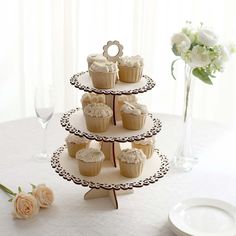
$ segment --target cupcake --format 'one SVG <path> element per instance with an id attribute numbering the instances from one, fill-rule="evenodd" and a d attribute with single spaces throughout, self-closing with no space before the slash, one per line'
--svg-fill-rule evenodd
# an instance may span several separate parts
<path id="1" fill-rule="evenodd" d="M 68 154 L 72 157 L 75 157 L 77 151 L 82 150 L 80 149 L 88 148 L 89 144 L 90 144 L 90 140 L 86 139 L 87 138 L 77 136 L 72 134 L 69 134 L 66 138 L 66 142 L 68 150 Z"/>
<path id="2" fill-rule="evenodd" d="M 125 103 L 121 108 L 120 112 L 122 120 L 123 127 L 130 130 L 138 130 L 142 129 L 145 123 L 146 118 L 147 114 L 147 107 L 144 105 L 143 105 L 136 103 L 131 103 L 125 102 Z"/>
<path id="3" fill-rule="evenodd" d="M 91 92 L 93 93 L 84 93 L 81 99 L 81 101 L 83 109 L 84 109 L 86 105 L 93 103 L 104 103 L 105 105 L 105 95 L 103 94 L 98 94 Z"/>
<path id="4" fill-rule="evenodd" d="M 90 67 L 89 71 L 92 81 L 94 87 L 100 89 L 109 89 L 114 87 L 115 85 L 118 72 L 118 68 L 116 64 L 117 63 L 109 62 L 102 63 L 98 62 L 94 62 Z"/>
<path id="5" fill-rule="evenodd" d="M 112 109 L 108 106 L 102 103 L 90 103 L 92 104 L 88 104 L 84 109 L 84 113 L 86 122 L 87 129 L 91 132 L 104 132 L 108 129 L 113 113 Z"/>
<path id="6" fill-rule="evenodd" d="M 121 120 L 120 110 L 121 110 L 122 105 L 126 104 L 123 102 L 136 103 L 137 101 L 137 99 L 135 95 L 131 94 L 132 95 L 123 95 L 117 96 L 116 111 L 116 120 Z"/>
<path id="7" fill-rule="evenodd" d="M 77 152 L 76 155 L 76 160 L 78 160 L 78 163 L 80 174 L 86 176 L 95 176 L 99 174 L 101 170 L 102 162 L 104 161 L 105 157 L 103 153 L 103 152 L 98 149 L 93 148 L 89 148 L 87 149 L 83 149 Z"/>
<path id="8" fill-rule="evenodd" d="M 88 68 L 88 70 L 93 63 L 94 62 L 98 62 L 102 63 L 107 62 L 106 56 L 105 58 L 102 54 L 90 54 L 87 58 Z"/>
<path id="9" fill-rule="evenodd" d="M 142 76 L 143 66 L 143 58 L 138 55 L 137 56 L 133 56 L 129 57 L 127 56 L 119 58 L 118 62 L 119 74 L 119 80 L 127 83 L 134 83 L 139 82 Z"/>
<path id="10" fill-rule="evenodd" d="M 120 174 L 123 176 L 130 178 L 134 178 L 139 176 L 142 172 L 146 157 L 142 151 L 143 150 L 135 149 L 137 148 L 133 148 L 131 149 L 126 149 L 122 150 L 118 157 L 119 161 L 120 169 Z"/>
<path id="11" fill-rule="evenodd" d="M 132 142 L 132 147 L 135 148 L 142 150 L 144 154 L 145 154 L 147 158 L 150 158 L 152 156 L 154 149 L 155 142 L 155 138 L 153 137 L 151 138 L 145 138 L 144 140 L 136 141 Z"/>

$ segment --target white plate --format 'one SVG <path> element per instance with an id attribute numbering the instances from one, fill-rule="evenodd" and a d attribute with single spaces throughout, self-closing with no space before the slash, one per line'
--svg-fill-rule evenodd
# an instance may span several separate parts
<path id="1" fill-rule="evenodd" d="M 192 236 L 188 234 L 186 234 L 184 233 L 174 226 L 170 221 L 169 219 L 169 226 L 172 232 L 173 232 L 178 236 Z"/>
<path id="2" fill-rule="evenodd" d="M 171 228 L 177 235 L 182 236 L 186 235 L 203 236 L 236 236 L 236 207 L 226 202 L 219 200 L 215 199 L 201 198 L 197 198 L 193 199 L 189 199 L 177 204 L 169 213 L 169 220 Z"/>

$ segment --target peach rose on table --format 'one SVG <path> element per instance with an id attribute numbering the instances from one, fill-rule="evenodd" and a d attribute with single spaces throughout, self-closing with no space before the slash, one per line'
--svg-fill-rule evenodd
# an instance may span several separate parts
<path id="1" fill-rule="evenodd" d="M 39 207 L 44 208 L 46 208 L 53 204 L 54 199 L 54 195 L 51 189 L 44 184 L 41 184 L 33 188 L 32 194 L 37 200 Z"/>
<path id="2" fill-rule="evenodd" d="M 13 204 L 14 210 L 13 214 L 16 218 L 21 219 L 27 219 L 32 217 L 37 214 L 39 210 L 39 206 L 37 201 L 33 195 L 21 192 L 17 194 L 16 195 L 13 199 Z"/>

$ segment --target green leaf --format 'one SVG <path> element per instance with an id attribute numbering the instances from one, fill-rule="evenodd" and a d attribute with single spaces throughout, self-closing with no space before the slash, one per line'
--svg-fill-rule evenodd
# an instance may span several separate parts
<path id="1" fill-rule="evenodd" d="M 217 77 L 211 74 L 208 75 L 212 78 L 216 78 Z"/>
<path id="2" fill-rule="evenodd" d="M 171 65 L 171 73 L 172 77 L 176 80 L 176 78 L 174 74 L 174 65 L 176 61 L 180 60 L 180 58 L 179 58 L 175 60 L 174 60 Z"/>
<path id="3" fill-rule="evenodd" d="M 31 183 L 30 185 L 31 185 L 34 190 L 36 187 L 37 186 Z"/>
<path id="4" fill-rule="evenodd" d="M 209 79 L 209 74 L 204 71 L 203 69 L 199 68 L 195 68 L 194 70 L 193 68 L 192 74 L 198 78 L 205 83 L 211 85 L 213 84 L 210 78 Z"/>
<path id="5" fill-rule="evenodd" d="M 199 45 L 198 43 L 192 43 L 189 49 L 190 50 L 192 50 L 194 46 Z"/>
<path id="6" fill-rule="evenodd" d="M 13 198 L 12 198 L 8 200 L 8 202 L 12 202 L 13 200 Z"/>
<path id="7" fill-rule="evenodd" d="M 18 190 L 19 193 L 23 191 L 22 190 L 20 186 L 19 185 Z"/>
<path id="8" fill-rule="evenodd" d="M 1 184 L 0 185 L 0 189 L 4 191 L 6 193 L 14 196 L 17 194 L 15 193 L 5 186 Z"/>

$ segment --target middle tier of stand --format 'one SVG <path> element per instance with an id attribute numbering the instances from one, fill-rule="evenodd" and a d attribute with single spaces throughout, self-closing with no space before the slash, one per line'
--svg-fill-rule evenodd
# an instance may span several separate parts
<path id="1" fill-rule="evenodd" d="M 122 121 L 118 121 L 115 125 L 111 124 L 109 128 L 106 132 L 101 133 L 97 133 L 91 132 L 87 129 L 85 119 L 82 108 L 77 108 L 71 110 L 63 115 L 61 119 L 61 124 L 65 129 L 71 133 L 82 137 L 82 136 L 92 140 L 108 142 L 131 142 L 140 140 L 149 137 L 156 135 L 161 129 L 161 121 L 157 118 L 155 114 L 149 113 L 147 115 L 146 121 L 144 127 L 140 130 L 128 130 L 122 127 Z"/>

